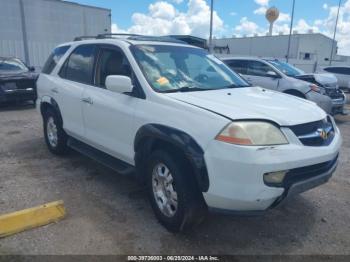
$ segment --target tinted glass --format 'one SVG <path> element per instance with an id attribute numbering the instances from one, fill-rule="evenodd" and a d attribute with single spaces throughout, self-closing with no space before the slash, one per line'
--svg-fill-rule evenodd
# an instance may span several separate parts
<path id="1" fill-rule="evenodd" d="M 96 73 L 96 85 L 101 87 L 105 87 L 105 83 L 107 76 L 112 75 L 121 75 L 131 77 L 131 68 L 125 56 L 121 51 L 109 49 L 102 49 L 99 55 L 99 59 L 97 68 Z"/>
<path id="2" fill-rule="evenodd" d="M 4 74 L 14 72 L 12 73 L 23 72 L 27 72 L 28 70 L 28 69 L 20 60 L 16 59 L 0 59 L 0 74 L 2 73 Z"/>
<path id="3" fill-rule="evenodd" d="M 42 73 L 47 74 L 51 74 L 53 70 L 56 66 L 59 61 L 64 55 L 70 47 L 71 46 L 63 46 L 57 48 L 51 53 L 44 66 L 42 70 Z"/>
<path id="4" fill-rule="evenodd" d="M 247 62 L 242 60 L 231 60 L 226 62 L 226 65 L 227 63 L 229 67 L 237 73 L 242 74 L 247 74 Z"/>
<path id="5" fill-rule="evenodd" d="M 88 84 L 92 84 L 93 74 L 93 69 L 96 50 L 95 45 L 83 45 L 76 48 L 72 53 L 61 70 L 60 76 L 69 80 L 81 83 Z"/>
<path id="6" fill-rule="evenodd" d="M 221 61 L 206 51 L 198 48 L 177 46 L 149 45 L 137 45 L 132 47 L 132 51 L 139 65 L 150 85 L 158 92 L 176 92 L 199 91 L 238 87 L 245 87 L 250 86 L 242 78 L 231 70 Z"/>
<path id="7" fill-rule="evenodd" d="M 247 73 L 248 75 L 259 76 L 266 77 L 264 76 L 269 76 L 268 72 L 270 72 L 274 70 L 268 65 L 259 61 L 247 61 L 248 63 L 248 68 Z"/>
<path id="8" fill-rule="evenodd" d="M 331 73 L 339 74 L 350 75 L 350 68 L 344 67 L 332 67 L 328 68 L 325 68 L 324 70 Z"/>

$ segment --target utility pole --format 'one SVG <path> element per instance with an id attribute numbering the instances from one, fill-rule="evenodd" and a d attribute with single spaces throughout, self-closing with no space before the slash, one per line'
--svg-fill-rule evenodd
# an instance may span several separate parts
<path id="1" fill-rule="evenodd" d="M 21 17 L 21 26 L 23 43 L 24 53 L 24 59 L 26 64 L 29 65 L 30 65 L 29 53 L 28 42 L 26 23 L 26 21 L 24 9 L 24 5 L 23 0 L 19 0 L 20 13 Z"/>
<path id="2" fill-rule="evenodd" d="M 290 30 L 288 42 L 288 45 L 286 58 L 287 64 L 289 61 L 289 57 L 290 51 L 291 41 L 293 26 L 294 18 L 295 4 L 295 0 L 293 0 L 292 15 L 291 17 Z"/>
<path id="3" fill-rule="evenodd" d="M 336 19 L 336 23 L 335 26 L 333 39 L 332 44 L 331 53 L 329 63 L 330 67 L 332 64 L 333 56 L 335 43 L 336 39 L 335 41 L 337 30 L 337 28 L 339 16 L 341 4 L 342 0 L 339 0 L 338 10 Z"/>
<path id="4" fill-rule="evenodd" d="M 211 9 L 210 24 L 210 28 L 209 45 L 209 52 L 212 53 L 213 53 L 213 14 L 214 4 L 214 0 L 211 0 Z"/>

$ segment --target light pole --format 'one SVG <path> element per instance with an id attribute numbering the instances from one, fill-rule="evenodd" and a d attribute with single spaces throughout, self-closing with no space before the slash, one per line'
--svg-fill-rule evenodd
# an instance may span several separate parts
<path id="1" fill-rule="evenodd" d="M 214 0 L 211 0 L 211 7 L 210 24 L 210 28 L 209 45 L 209 49 L 210 53 L 213 53 L 213 12 L 214 4 Z"/>
<path id="2" fill-rule="evenodd" d="M 289 61 L 289 57 L 290 51 L 291 41 L 292 33 L 294 18 L 295 4 L 295 0 L 293 0 L 292 15 L 291 17 L 290 30 L 288 42 L 288 45 L 286 58 L 287 64 Z"/>
<path id="3" fill-rule="evenodd" d="M 337 28 L 339 16 L 340 11 L 341 3 L 342 0 L 339 0 L 338 10 L 336 20 L 336 22 L 335 26 L 333 39 L 332 44 L 331 53 L 329 63 L 330 67 L 332 64 L 334 49 L 335 41 L 337 30 Z"/>

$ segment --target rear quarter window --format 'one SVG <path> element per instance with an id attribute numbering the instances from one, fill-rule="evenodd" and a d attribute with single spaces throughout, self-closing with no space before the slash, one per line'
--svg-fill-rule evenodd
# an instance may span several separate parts
<path id="1" fill-rule="evenodd" d="M 64 55 L 70 47 L 71 46 L 62 46 L 55 49 L 54 50 L 50 55 L 45 64 L 42 70 L 42 73 L 47 74 L 51 74 L 54 69 L 59 61 Z"/>
<path id="2" fill-rule="evenodd" d="M 242 74 L 247 74 L 247 66 L 248 68 L 246 61 L 240 60 L 229 60 L 224 62 L 233 70 L 237 73 Z"/>

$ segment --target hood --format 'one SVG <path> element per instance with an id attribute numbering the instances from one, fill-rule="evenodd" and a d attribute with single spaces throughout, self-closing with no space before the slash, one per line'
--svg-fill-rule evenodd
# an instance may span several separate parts
<path id="1" fill-rule="evenodd" d="M 282 126 L 288 126 L 317 121 L 326 118 L 326 113 L 314 103 L 306 100 L 270 90 L 266 90 L 259 87 L 252 87 L 248 88 L 227 89 L 206 91 L 179 93 L 170 93 L 166 95 L 172 98 L 213 112 L 224 116 L 233 120 L 252 119 L 262 119 L 272 121 Z"/>
<path id="2" fill-rule="evenodd" d="M 338 83 L 337 79 L 334 75 L 330 74 L 322 73 L 315 73 L 313 74 L 304 74 L 297 77 L 304 78 L 310 77 L 313 78 L 319 83 L 325 87 L 329 87 L 336 88 Z"/>
<path id="3" fill-rule="evenodd" d="M 300 76 L 296 77 L 286 76 L 286 80 L 287 80 L 289 85 L 292 85 L 292 87 L 300 90 L 301 91 L 305 91 L 304 93 L 309 91 L 311 83 L 307 81 L 304 79 L 299 79 Z"/>

